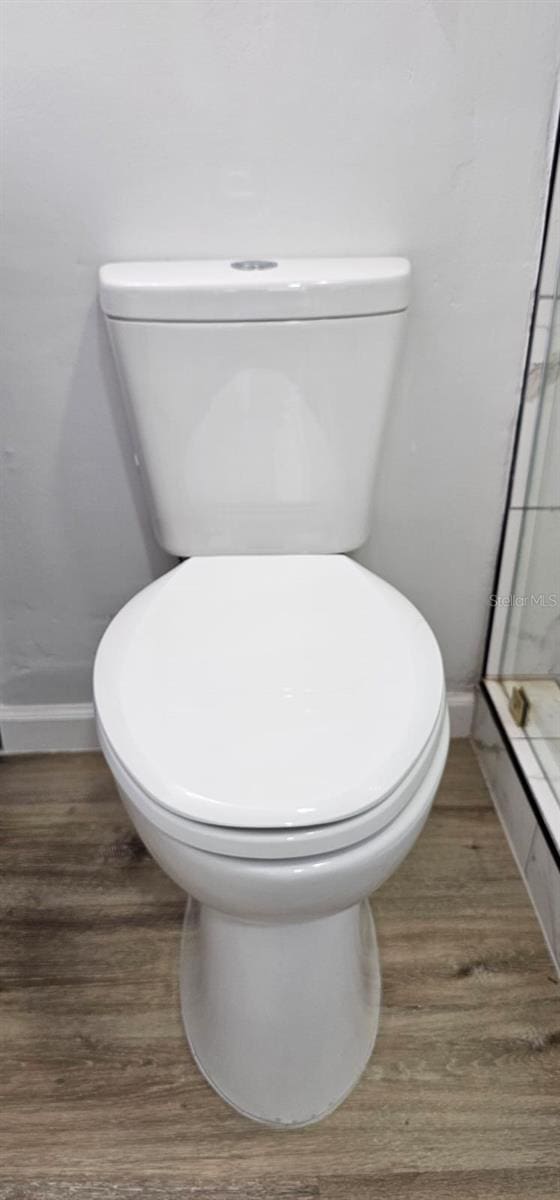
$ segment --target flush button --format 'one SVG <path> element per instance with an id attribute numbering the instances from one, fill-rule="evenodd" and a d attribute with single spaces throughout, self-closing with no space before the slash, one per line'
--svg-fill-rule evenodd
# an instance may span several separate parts
<path id="1" fill-rule="evenodd" d="M 269 260 L 244 260 L 240 261 L 235 261 L 230 264 L 233 269 L 244 271 L 258 271 L 271 269 L 277 267 L 279 263 Z"/>

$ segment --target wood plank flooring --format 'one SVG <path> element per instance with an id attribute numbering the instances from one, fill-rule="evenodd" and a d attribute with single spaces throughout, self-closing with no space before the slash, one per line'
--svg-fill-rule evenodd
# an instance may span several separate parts
<path id="1" fill-rule="evenodd" d="M 367 1071 L 353 1094 L 328 1120 L 304 1131 L 275 1132 L 247 1121 L 225 1106 L 196 1071 L 181 1031 L 176 970 L 184 898 L 151 861 L 131 829 L 100 755 L 16 757 L 1 762 L 0 1083 L 0 1200 L 412 1200 L 558 1200 L 560 1193 L 560 986 L 469 745 L 455 741 L 433 813 L 413 853 L 373 900 L 384 970 L 383 1010 L 378 1042 Z"/>

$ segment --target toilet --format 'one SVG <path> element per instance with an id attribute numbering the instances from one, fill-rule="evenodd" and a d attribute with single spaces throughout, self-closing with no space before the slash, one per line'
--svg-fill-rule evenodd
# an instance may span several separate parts
<path id="1" fill-rule="evenodd" d="M 216 1093 L 245 1116 L 273 1126 L 295 1127 L 321 1120 L 343 1102 L 366 1066 L 376 1038 L 381 1002 L 381 970 L 369 897 L 398 867 L 422 831 L 443 771 L 450 738 L 442 660 L 435 637 L 418 610 L 395 588 L 347 556 L 369 537 L 373 486 L 409 298 L 410 265 L 402 258 L 164 262 L 109 264 L 100 271 L 100 293 L 156 537 L 181 562 L 134 597 L 113 619 L 100 643 L 94 667 L 94 699 L 100 744 L 129 817 L 155 861 L 187 894 L 179 967 L 182 1020 L 193 1057 Z"/>

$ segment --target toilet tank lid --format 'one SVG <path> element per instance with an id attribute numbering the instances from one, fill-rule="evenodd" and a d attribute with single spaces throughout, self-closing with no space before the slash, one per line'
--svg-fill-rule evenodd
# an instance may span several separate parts
<path id="1" fill-rule="evenodd" d="M 410 282 L 410 264 L 407 259 L 398 257 L 331 258 L 198 260 L 112 263 L 100 267 L 99 290 L 101 306 L 106 315 L 115 319 L 154 321 L 231 321 L 311 319 L 389 314 L 402 311 L 408 306 Z"/>

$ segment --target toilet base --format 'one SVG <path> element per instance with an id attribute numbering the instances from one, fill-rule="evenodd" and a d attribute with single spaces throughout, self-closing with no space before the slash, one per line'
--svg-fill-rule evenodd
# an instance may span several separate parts
<path id="1" fill-rule="evenodd" d="M 339 913 L 303 922 L 256 923 L 234 918 L 189 898 L 184 921 L 180 967 L 181 1010 L 186 1034 L 196 1064 L 216 1092 L 237 1111 L 256 1121 L 278 1127 L 296 1127 L 314 1123 L 332 1112 L 354 1087 L 367 1064 L 378 1032 L 381 980 L 373 917 L 367 900 Z"/>

